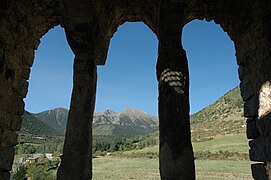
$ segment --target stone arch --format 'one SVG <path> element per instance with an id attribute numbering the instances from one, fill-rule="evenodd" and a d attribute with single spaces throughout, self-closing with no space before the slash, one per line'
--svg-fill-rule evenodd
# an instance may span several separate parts
<path id="1" fill-rule="evenodd" d="M 146 1 L 136 0 L 135 1 L 123 0 L 124 1 L 119 1 L 115 3 L 107 2 L 108 1 L 103 2 L 99 2 L 102 4 L 97 3 L 96 6 L 99 7 L 99 11 L 104 13 L 107 18 L 106 21 L 108 32 L 107 30 L 107 35 L 111 38 L 114 33 L 115 31 L 116 33 L 117 28 L 126 22 L 142 22 L 146 25 L 157 35 L 158 31 L 157 32 L 158 19 L 157 14 L 159 11 L 159 7 L 160 3 L 159 1 L 151 0 Z M 110 6 L 111 11 L 107 11 L 107 8 Z"/>
<path id="2" fill-rule="evenodd" d="M 223 2 L 223 5 L 219 5 L 219 2 L 206 2 L 200 5 L 192 4 L 196 6 L 192 11 L 187 10 L 186 18 L 186 22 L 196 19 L 214 20 L 218 24 L 220 24 L 223 30 L 227 33 L 234 43 L 236 51 L 236 58 L 238 66 L 239 66 L 238 71 L 240 82 L 241 95 L 244 101 L 244 115 L 246 119 L 247 127 L 246 133 L 248 139 L 252 139 L 249 143 L 250 149 L 249 153 L 251 161 L 261 162 L 259 163 L 251 165 L 252 175 L 254 179 L 266 179 L 270 178 L 270 163 L 269 152 L 270 146 L 268 142 L 270 138 L 269 134 L 270 130 L 270 124 L 268 123 L 270 106 L 269 105 L 270 99 L 265 95 L 270 93 L 270 74 L 267 67 L 270 67 L 270 50 L 271 46 L 270 35 L 270 21 L 265 20 L 269 17 L 267 8 L 271 6 L 271 4 L 267 2 L 251 1 L 245 6 L 243 0 L 237 3 Z"/>
<path id="3" fill-rule="evenodd" d="M 34 58 L 34 50 L 36 50 L 38 46 L 40 37 L 44 34 L 58 22 L 52 14 L 54 10 L 53 5 L 56 2 L 48 2 L 48 7 L 47 12 L 52 12 L 46 14 L 42 13 L 45 5 L 37 2 L 33 3 L 20 1 L 16 3 L 10 1 L 1 2 L 1 12 L 3 13 L 0 18 L 1 23 L 0 28 L 0 51 L 1 71 L 0 86 L 1 90 L 0 97 L 0 110 L 1 108 L 0 117 L 0 161 L 0 179 L 9 179 L 9 171 L 11 170 L 15 151 L 14 147 L 17 143 L 18 134 L 15 132 L 20 130 L 21 122 L 21 116 L 24 112 L 24 103 L 22 99 L 26 97 L 28 86 L 28 82 L 30 71 Z M 36 15 L 29 15 L 30 12 Z"/>

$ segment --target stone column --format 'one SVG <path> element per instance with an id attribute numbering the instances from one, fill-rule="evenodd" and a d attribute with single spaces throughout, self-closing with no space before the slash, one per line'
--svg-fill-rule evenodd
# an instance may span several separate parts
<path id="1" fill-rule="evenodd" d="M 96 89 L 97 74 L 96 69 L 96 64 L 94 60 L 90 58 L 81 58 L 80 54 L 75 57 L 74 64 L 74 70 L 73 89 L 70 109 L 68 119 L 65 140 L 63 154 L 61 158 L 61 164 L 58 171 L 57 177 L 59 180 L 66 179 L 64 180 L 85 179 L 92 179 L 92 121 L 95 103 Z"/>
<path id="2" fill-rule="evenodd" d="M 182 18 L 183 7 L 182 4 L 162 1 L 160 12 L 159 27 L 159 53 L 157 65 L 157 78 L 159 82 L 159 121 L 160 139 L 159 154 L 160 174 L 162 180 L 182 179 L 186 180 L 195 179 L 195 174 L 194 159 L 191 141 L 189 114 L 189 80 L 188 65 L 185 51 L 182 49 L 181 40 Z"/>
<path id="3" fill-rule="evenodd" d="M 22 50 L 25 55 L 21 55 L 19 51 L 10 47 L 8 43 L 0 44 L 0 104 L 0 180 L 9 180 L 15 153 L 15 148 L 14 148 L 17 144 L 18 136 L 17 131 L 19 131 L 21 127 L 21 117 L 24 111 L 24 104 L 23 99 L 26 95 L 28 86 L 27 80 L 29 75 L 29 68 L 23 64 L 21 62 L 27 59 L 32 59 L 33 61 L 33 56 L 27 56 L 28 53 L 33 54 L 33 51 L 28 51 L 25 49 Z M 11 43 L 13 41 L 5 41 Z"/>
<path id="4" fill-rule="evenodd" d="M 250 150 L 249 151 L 250 160 L 254 161 L 251 167 L 253 178 L 257 180 L 266 180 L 271 179 L 271 104 L 271 75 L 270 71 L 271 63 L 271 28 L 270 14 L 267 10 L 271 6 L 271 2 L 258 1 L 254 6 L 254 14 L 251 15 L 253 20 L 245 27 L 246 31 L 240 35 L 235 43 L 236 45 L 236 55 L 239 68 L 239 77 L 241 81 L 240 87 L 243 100 L 245 101 L 244 106 L 244 115 L 247 119 L 247 139 L 253 139 L 249 141 Z"/>

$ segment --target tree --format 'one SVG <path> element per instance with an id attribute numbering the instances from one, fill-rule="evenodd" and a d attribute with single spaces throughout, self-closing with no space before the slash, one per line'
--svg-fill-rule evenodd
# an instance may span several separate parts
<path id="1" fill-rule="evenodd" d="M 14 180 L 25 180 L 28 178 L 26 177 L 27 171 L 27 167 L 23 166 L 20 166 L 17 170 L 15 174 L 14 175 Z"/>

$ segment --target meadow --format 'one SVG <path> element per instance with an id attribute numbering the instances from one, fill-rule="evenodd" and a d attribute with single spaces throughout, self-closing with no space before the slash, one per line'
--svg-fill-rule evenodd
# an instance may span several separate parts
<path id="1" fill-rule="evenodd" d="M 204 155 L 209 155 L 213 156 L 217 153 L 221 153 L 223 157 L 217 160 L 219 160 L 227 158 L 227 154 L 232 155 L 234 155 L 234 153 L 237 153 L 247 157 L 248 158 L 249 147 L 248 146 L 248 141 L 244 132 L 239 134 L 235 134 L 223 136 L 219 136 L 214 138 L 210 140 L 199 142 L 193 142 L 193 148 L 196 158 L 199 159 L 209 160 L 208 157 L 204 157 Z M 149 146 L 142 149 L 136 149 L 128 151 L 120 151 L 112 153 L 112 156 L 118 157 L 135 158 L 147 157 L 148 158 L 158 158 L 159 150 L 158 145 L 154 146 Z M 197 157 L 197 155 L 201 155 L 199 154 L 203 154 L 203 156 Z M 236 158 L 232 160 L 238 160 L 238 158 Z"/>
<path id="2" fill-rule="evenodd" d="M 93 180 L 103 180 L 107 179 L 114 180 L 118 180 L 122 179 L 127 180 L 131 179 L 136 180 L 160 180 L 159 171 L 158 158 L 151 159 L 147 158 L 129 158 L 107 157 L 100 157 L 93 159 Z M 205 160 L 201 161 L 196 161 L 196 168 L 197 176 L 196 174 L 198 180 L 235 180 L 252 179 L 250 171 L 250 161 L 245 161 L 215 160 Z"/>
<path id="3" fill-rule="evenodd" d="M 239 134 L 234 134 L 223 136 L 219 136 L 211 140 L 200 142 L 195 142 L 193 143 L 193 147 L 195 152 L 200 151 L 208 151 L 213 152 L 222 151 L 237 152 L 244 153 L 248 153 L 249 148 L 248 144 L 248 140 L 245 133 L 241 133 Z"/>
<path id="4" fill-rule="evenodd" d="M 249 148 L 245 133 L 241 133 L 239 134 L 232 134 L 223 136 L 219 135 L 209 140 L 197 142 L 193 142 L 193 146 L 196 159 L 195 163 L 196 167 L 196 176 L 198 180 L 235 180 L 252 179 L 250 167 L 251 162 L 248 159 L 248 152 Z M 159 170 L 159 164 L 158 159 L 159 149 L 157 144 L 155 145 L 150 144 L 149 142 L 156 142 L 157 134 L 150 136 L 146 136 L 146 138 L 139 141 L 138 145 L 143 144 L 141 148 L 137 148 L 130 150 L 125 150 L 126 146 L 128 147 L 130 139 L 116 138 L 119 141 L 112 141 L 112 138 L 107 139 L 105 145 L 114 143 L 125 142 L 123 147 L 121 147 L 122 150 L 96 153 L 96 154 L 93 160 L 93 180 L 103 180 L 107 179 L 112 180 L 121 180 L 119 179 L 127 180 L 131 179 L 138 180 L 156 180 L 160 179 Z M 45 150 L 46 149 L 57 148 L 46 143 L 45 148 L 41 145 L 34 143 L 24 143 L 22 147 L 18 150 L 22 151 L 25 146 L 29 146 Z M 26 148 L 26 150 L 31 150 L 31 148 Z M 134 141 L 139 139 L 133 138 Z M 16 157 L 20 157 L 23 155 L 19 155 Z M 98 138 L 97 142 L 99 142 Z"/>
<path id="5" fill-rule="evenodd" d="M 107 156 L 99 156 L 93 159 L 93 170 L 94 180 L 102 180 L 106 179 L 115 180 L 123 179 L 144 180 L 156 180 L 160 179 L 159 173 L 158 150 L 158 146 L 154 146 L 141 149 L 127 151 L 115 152 Z M 195 161 L 197 177 L 198 180 L 241 180 L 245 179 L 247 180 L 252 179 L 250 167 L 251 162 L 248 160 L 197 160 Z M 211 140 L 200 142 L 194 142 L 193 145 L 195 153 L 200 152 L 208 152 L 215 153 L 221 151 L 233 152 L 248 153 L 248 141 L 244 133 L 238 134 L 217 137 Z"/>

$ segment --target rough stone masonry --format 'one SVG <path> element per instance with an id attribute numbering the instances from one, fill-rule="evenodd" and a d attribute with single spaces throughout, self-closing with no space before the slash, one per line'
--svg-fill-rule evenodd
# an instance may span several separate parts
<path id="1" fill-rule="evenodd" d="M 21 122 L 21 116 L 24 111 L 24 99 L 27 93 L 30 70 L 34 60 L 34 52 L 38 47 L 40 38 L 55 26 L 60 25 L 65 29 L 67 40 L 75 56 L 74 69 L 73 89 L 62 161 L 57 176 L 58 180 L 79 179 L 92 179 L 92 129 L 92 116 L 95 104 L 96 83 L 97 77 L 96 66 L 105 64 L 110 39 L 119 26 L 126 22 L 143 22 L 155 33 L 159 41 L 159 55 L 157 61 L 157 78 L 159 86 L 160 155 L 160 174 L 162 180 L 195 179 L 194 157 L 191 142 L 189 115 L 189 73 L 186 54 L 182 47 L 182 29 L 186 24 L 195 19 L 213 20 L 221 26 L 235 44 L 236 56 L 240 81 L 241 94 L 244 101 L 244 114 L 247 124 L 247 137 L 250 141 L 250 159 L 255 162 L 251 167 L 253 178 L 260 180 L 271 179 L 271 105 L 270 101 L 271 85 L 271 0 L 265 0 L 132 0 L 27 0 L 0 0 L 0 179 L 8 180 L 11 170 L 18 136 L 16 132 L 20 130 Z"/>

